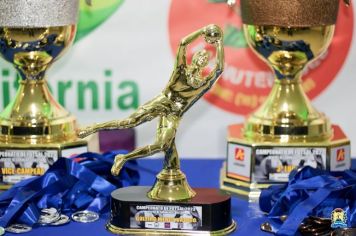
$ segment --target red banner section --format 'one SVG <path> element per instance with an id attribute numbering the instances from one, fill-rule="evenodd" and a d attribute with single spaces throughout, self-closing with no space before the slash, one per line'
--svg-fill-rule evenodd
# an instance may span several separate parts
<path id="1" fill-rule="evenodd" d="M 225 37 L 224 41 L 225 47 L 225 70 L 223 75 L 211 92 L 204 97 L 212 104 L 230 112 L 242 115 L 246 115 L 258 108 L 265 99 L 269 92 L 273 84 L 273 73 L 266 64 L 262 61 L 249 49 L 243 36 L 242 23 L 238 10 L 234 10 L 227 6 L 223 1 L 215 0 L 172 0 L 169 17 L 169 24 L 170 42 L 174 54 L 180 39 L 191 32 L 208 24 L 214 23 L 224 28 Z M 303 79 L 303 85 L 309 97 L 313 99 L 326 89 L 336 77 L 343 65 L 349 52 L 352 40 L 353 28 L 353 8 L 348 8 L 341 3 L 340 11 L 335 34 L 332 44 L 325 55 L 308 66 Z M 195 45 L 188 50 L 191 56 L 199 45 Z"/>

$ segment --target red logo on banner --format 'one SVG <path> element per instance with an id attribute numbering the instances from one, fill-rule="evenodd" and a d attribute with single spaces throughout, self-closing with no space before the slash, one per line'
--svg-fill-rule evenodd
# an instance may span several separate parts
<path id="1" fill-rule="evenodd" d="M 245 154 L 244 149 L 236 148 L 235 153 L 235 160 L 240 161 L 244 161 L 245 157 Z"/>
<path id="2" fill-rule="evenodd" d="M 213 23 L 217 24 L 224 29 L 225 61 L 225 70 L 222 77 L 205 97 L 207 101 L 227 111 L 243 115 L 247 115 L 260 106 L 269 93 L 273 83 L 273 73 L 265 63 L 257 57 L 247 45 L 243 35 L 241 19 L 238 12 L 233 10 L 227 6 L 226 1 L 216 0 L 172 0 L 169 17 L 169 28 L 171 48 L 175 54 L 179 43 L 183 37 L 206 25 Z M 325 55 L 317 61 L 310 65 L 307 69 L 303 78 L 303 85 L 308 96 L 312 99 L 314 98 L 327 88 L 334 79 L 342 67 L 349 51 L 352 39 L 353 29 L 353 7 L 348 8 L 341 2 L 340 9 L 334 39 L 330 47 Z M 189 55 L 192 55 L 194 50 L 200 45 L 195 45 L 188 50 Z"/>
<path id="3" fill-rule="evenodd" d="M 343 149 L 338 149 L 337 152 L 337 162 L 341 162 L 345 160 L 345 150 Z"/>

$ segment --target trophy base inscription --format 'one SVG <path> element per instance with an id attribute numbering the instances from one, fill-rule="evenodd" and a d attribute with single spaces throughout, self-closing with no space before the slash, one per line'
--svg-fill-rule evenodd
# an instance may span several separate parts
<path id="1" fill-rule="evenodd" d="M 188 201 L 167 202 L 151 200 L 147 197 L 150 187 L 137 186 L 118 189 L 111 194 L 111 218 L 107 225 L 107 229 L 114 234 L 135 235 L 208 235 L 226 235 L 235 230 L 236 225 L 231 216 L 231 198 L 215 189 L 198 188 L 193 190 L 198 194 L 192 200 Z"/>
<path id="2" fill-rule="evenodd" d="M 83 153 L 88 151 L 87 142 L 79 140 L 74 142 L 54 144 L 35 144 L 31 145 L 17 144 L 0 144 L 0 165 L 1 169 L 0 178 L 0 190 L 5 190 L 11 188 L 12 185 L 25 179 L 42 175 L 47 171 L 49 167 L 61 157 L 69 157 L 73 155 Z"/>
<path id="3" fill-rule="evenodd" d="M 333 126 L 334 135 L 332 139 L 325 142 L 303 143 L 254 143 L 244 139 L 243 132 L 243 124 L 229 126 L 229 132 L 228 141 L 227 160 L 222 169 L 220 183 L 222 190 L 235 194 L 251 201 L 257 201 L 260 195 L 262 189 L 268 188 L 271 185 L 284 183 L 288 182 L 288 177 L 291 171 L 306 166 L 332 171 L 343 171 L 351 168 L 351 161 L 350 142 L 339 126 Z"/>

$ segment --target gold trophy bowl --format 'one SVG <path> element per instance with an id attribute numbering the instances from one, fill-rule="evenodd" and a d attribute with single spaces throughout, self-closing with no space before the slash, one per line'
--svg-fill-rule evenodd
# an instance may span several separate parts
<path id="1" fill-rule="evenodd" d="M 52 96 L 45 78 L 46 72 L 53 63 L 62 56 L 72 44 L 75 38 L 79 1 L 67 0 L 5 0 L 0 2 L 0 9 L 2 13 L 0 17 L 0 56 L 15 67 L 20 76 L 19 88 L 15 97 L 10 103 L 0 114 L 0 164 L 2 168 L 1 179 L 1 188 L 7 188 L 19 181 L 29 177 L 43 174 L 59 157 L 71 155 L 87 151 L 87 143 L 77 138 L 76 130 L 77 126 L 75 117 L 63 108 Z"/>
<path id="2" fill-rule="evenodd" d="M 317 27 L 307 27 L 293 28 L 273 26 L 266 26 L 248 25 L 244 24 L 245 37 L 249 45 L 258 56 L 269 64 L 276 76 L 275 82 L 271 92 L 267 99 L 261 107 L 248 118 L 244 128 L 244 134 L 246 138 L 262 142 L 290 143 L 293 142 L 319 142 L 327 141 L 332 135 L 331 125 L 327 117 L 315 109 L 307 97 L 302 87 L 302 73 L 307 64 L 315 60 L 326 51 L 331 42 L 334 30 L 334 25 Z"/>
<path id="3" fill-rule="evenodd" d="M 60 105 L 56 102 L 50 92 L 46 81 L 44 77 L 47 70 L 71 45 L 75 37 L 76 25 L 69 25 L 69 26 L 38 28 L 0 28 L 1 56 L 6 60 L 14 65 L 20 74 L 22 79 L 15 99 L 0 114 L 0 141 L 5 144 L 22 144 L 26 146 L 40 144 L 57 144 L 65 142 L 71 142 L 76 140 L 76 121 L 74 117 Z"/>
<path id="4" fill-rule="evenodd" d="M 241 11 L 246 41 L 255 54 L 269 65 L 275 74 L 275 81 L 269 96 L 259 109 L 249 116 L 245 124 L 231 125 L 228 129 L 228 147 L 227 160 L 221 172 L 221 189 L 228 191 L 249 199 L 253 201 L 258 199 L 261 189 L 266 188 L 272 184 L 288 182 L 289 173 L 293 170 L 307 166 L 335 171 L 342 171 L 351 167 L 350 154 L 350 142 L 338 126 L 333 126 L 325 115 L 314 108 L 304 91 L 302 85 L 302 78 L 303 72 L 307 65 L 316 60 L 327 51 L 333 37 L 339 5 L 339 0 L 292 0 L 288 1 L 278 0 L 241 0 Z"/>

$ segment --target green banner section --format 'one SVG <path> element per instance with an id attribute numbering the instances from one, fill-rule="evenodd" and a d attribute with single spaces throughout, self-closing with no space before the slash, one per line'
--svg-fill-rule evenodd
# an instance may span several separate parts
<path id="1" fill-rule="evenodd" d="M 88 6 L 84 0 L 80 0 L 80 16 L 78 24 L 78 29 L 77 33 L 76 40 L 77 41 L 83 38 L 99 26 L 109 18 L 122 4 L 125 0 L 92 0 L 92 6 Z"/>
<path id="2" fill-rule="evenodd" d="M 66 108 L 67 103 L 71 103 L 77 111 L 124 111 L 138 109 L 139 103 L 140 91 L 137 82 L 131 79 L 118 80 L 112 70 L 106 69 L 99 78 L 84 80 L 78 80 L 74 81 L 69 79 L 65 80 L 65 79 L 55 81 L 49 80 L 49 88 L 51 92 L 55 91 L 54 96 L 57 101 Z M 14 96 L 19 86 L 19 82 L 20 78 L 14 69 L 4 68 L 0 68 L 0 111 L 4 109 L 10 102 L 13 102 Z"/>
<path id="3" fill-rule="evenodd" d="M 224 44 L 225 46 L 229 46 L 235 48 L 246 48 L 248 47 L 247 43 L 245 39 L 243 30 L 232 25 L 229 24 L 225 26 L 224 33 Z"/>

